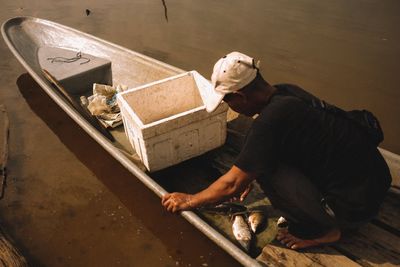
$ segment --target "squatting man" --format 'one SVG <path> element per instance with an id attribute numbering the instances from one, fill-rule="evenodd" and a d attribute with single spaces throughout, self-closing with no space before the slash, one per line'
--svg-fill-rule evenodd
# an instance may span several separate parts
<path id="1" fill-rule="evenodd" d="M 262 76 L 253 58 L 238 52 L 233 52 L 218 60 L 214 66 L 211 80 L 214 87 L 214 95 L 206 104 L 207 111 L 212 112 L 223 101 L 227 103 L 231 109 L 241 114 L 252 117 L 258 114 L 247 135 L 245 143 L 232 168 L 204 190 L 196 194 L 174 193 L 166 194 L 162 199 L 162 205 L 170 212 L 189 210 L 205 205 L 216 204 L 237 197 L 244 199 L 249 192 L 249 185 L 254 179 L 258 182 L 274 207 L 280 210 L 289 223 L 289 228 L 278 231 L 277 238 L 281 243 L 292 249 L 299 249 L 338 241 L 344 231 L 355 229 L 375 217 L 391 183 L 391 176 L 387 165 L 377 148 L 369 139 L 365 132 L 352 121 L 332 113 L 312 107 L 307 102 L 319 99 L 297 86 L 288 84 L 270 85 Z"/>

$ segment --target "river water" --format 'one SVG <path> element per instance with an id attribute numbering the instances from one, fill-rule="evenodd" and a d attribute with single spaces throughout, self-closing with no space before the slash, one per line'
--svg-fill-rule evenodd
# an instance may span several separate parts
<path id="1" fill-rule="evenodd" d="M 271 83 L 287 82 L 297 84 L 326 100 L 346 109 L 366 108 L 372 111 L 380 118 L 386 137 L 383 147 L 400 154 L 400 104 L 399 76 L 400 62 L 400 2 L 396 0 L 351 0 L 319 1 L 315 0 L 279 1 L 254 0 L 248 1 L 231 0 L 217 1 L 206 0 L 164 1 L 148 0 L 52 1 L 48 0 L 22 1 L 1 1 L 0 21 L 14 16 L 33 16 L 52 20 L 91 34 L 187 70 L 195 69 L 209 78 L 214 62 L 223 55 L 236 49 L 261 60 L 261 73 Z M 1 83 L 0 102 L 6 105 L 10 119 L 10 155 L 8 167 L 9 175 L 5 198 L 0 201 L 1 226 L 10 236 L 34 266 L 237 266 L 235 261 L 180 217 L 167 214 L 160 206 L 160 200 L 110 156 L 53 103 L 50 99 L 34 82 L 8 50 L 4 42 L 0 42 L 0 79 Z"/>

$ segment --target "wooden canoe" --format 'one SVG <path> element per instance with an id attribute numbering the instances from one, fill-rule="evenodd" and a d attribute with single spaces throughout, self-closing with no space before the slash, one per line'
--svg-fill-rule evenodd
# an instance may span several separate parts
<path id="1" fill-rule="evenodd" d="M 172 179 L 166 183 L 163 177 L 175 173 L 184 173 L 185 171 L 176 171 L 175 167 L 150 175 L 144 171 L 125 135 L 123 125 L 110 131 L 113 138 L 107 138 L 84 117 L 63 95 L 56 91 L 54 87 L 44 76 L 37 54 L 40 47 L 60 47 L 80 51 L 112 62 L 112 80 L 114 84 L 123 84 L 134 87 L 172 76 L 185 71 L 149 57 L 79 31 L 50 21 L 31 17 L 16 17 L 5 22 L 2 26 L 2 34 L 5 41 L 11 51 L 28 72 L 50 97 L 83 129 L 127 169 L 157 195 L 161 197 L 169 191 L 181 191 L 194 192 L 211 183 L 212 179 L 203 179 L 204 175 L 212 174 L 216 178 L 220 172 L 212 172 L 216 169 L 208 166 L 211 159 L 216 168 L 223 171 L 228 168 L 231 161 L 238 149 L 235 145 L 239 143 L 249 123 L 245 120 L 241 121 L 239 117 L 231 121 L 228 137 L 227 145 L 208 154 L 200 159 L 193 159 L 196 170 L 190 179 Z M 244 252 L 233 238 L 229 219 L 225 216 L 199 211 L 193 212 L 189 211 L 180 213 L 188 221 L 243 265 L 248 266 L 260 266 L 264 264 L 255 258 L 260 253 L 262 248 L 268 245 L 274 238 L 276 231 L 273 216 L 267 221 L 267 230 L 257 235 L 257 250 L 249 254 Z M 383 154 L 389 163 L 393 176 L 395 185 L 400 186 L 400 156 L 382 149 Z M 245 204 L 250 207 L 255 206 L 268 206 L 269 202 L 259 190 L 255 190 Z"/>

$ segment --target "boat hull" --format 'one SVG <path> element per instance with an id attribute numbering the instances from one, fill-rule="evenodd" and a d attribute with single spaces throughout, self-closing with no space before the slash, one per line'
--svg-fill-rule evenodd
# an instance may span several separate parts
<path id="1" fill-rule="evenodd" d="M 125 137 L 123 131 L 116 131 L 112 133 L 120 142 L 111 142 L 79 114 L 51 85 L 42 74 L 37 54 L 39 48 L 45 46 L 60 47 L 80 51 L 117 63 L 112 65 L 113 84 L 123 84 L 134 87 L 185 72 L 183 70 L 93 36 L 65 26 L 49 21 L 31 17 L 16 17 L 4 22 L 2 26 L 2 34 L 5 41 L 11 51 L 32 77 L 55 102 L 82 128 L 97 142 L 145 185 L 160 197 L 167 193 L 165 189 L 148 175 L 128 157 L 129 153 L 122 148 L 128 149 L 127 143 L 122 141 Z M 245 253 L 196 214 L 190 211 L 180 213 L 183 217 L 243 265 L 248 266 L 261 266 L 260 263 Z"/>

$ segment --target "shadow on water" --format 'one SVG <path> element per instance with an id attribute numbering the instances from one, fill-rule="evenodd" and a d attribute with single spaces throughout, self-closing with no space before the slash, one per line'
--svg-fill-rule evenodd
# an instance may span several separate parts
<path id="1" fill-rule="evenodd" d="M 200 266 L 205 261 L 214 266 L 235 266 L 239 264 L 229 256 L 179 216 L 172 216 L 163 209 L 158 198 L 118 162 L 87 134 L 51 100 L 29 74 L 23 74 L 17 80 L 17 85 L 22 95 L 34 113 L 38 115 L 57 136 L 60 140 L 82 163 L 93 172 L 96 176 L 135 216 L 140 215 L 139 219 L 147 229 L 159 239 L 167 249 L 169 254 L 176 260 L 180 260 L 184 262 L 191 262 L 192 266 Z M 178 236 L 183 236 L 186 241 L 182 241 Z M 189 242 L 189 240 L 196 240 L 196 242 Z M 204 255 L 203 259 L 198 257 Z"/>

